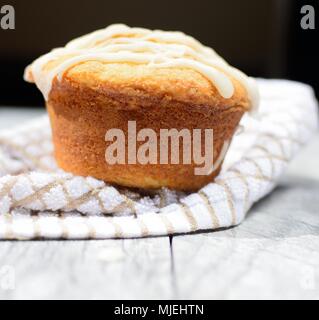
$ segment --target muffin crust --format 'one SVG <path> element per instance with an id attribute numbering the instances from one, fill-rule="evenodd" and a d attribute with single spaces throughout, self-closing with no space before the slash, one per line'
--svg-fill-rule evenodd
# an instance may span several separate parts
<path id="1" fill-rule="evenodd" d="M 127 121 L 136 121 L 138 130 L 145 128 L 152 128 L 158 135 L 160 129 L 167 128 L 186 129 L 214 129 L 214 159 L 217 159 L 225 141 L 230 141 L 243 114 L 249 107 L 249 102 L 244 88 L 234 80 L 236 91 L 231 99 L 225 99 L 216 94 L 216 90 L 207 79 L 192 70 L 182 69 L 157 69 L 158 74 L 143 72 L 140 67 L 123 64 L 105 64 L 98 62 L 86 62 L 71 69 L 66 73 L 62 81 L 54 81 L 47 105 L 51 120 L 55 151 L 55 155 L 59 166 L 65 170 L 79 175 L 92 176 L 114 184 L 147 189 L 165 187 L 182 190 L 195 190 L 212 181 L 219 172 L 219 167 L 213 173 L 207 176 L 200 176 L 194 175 L 195 164 L 143 164 L 109 165 L 105 159 L 105 151 L 108 145 L 104 138 L 107 131 L 112 128 L 117 128 L 127 133 Z"/>
<path id="2" fill-rule="evenodd" d="M 25 79 L 36 84 L 44 96 L 51 121 L 56 160 L 61 168 L 78 175 L 90 176 L 123 186 L 150 189 L 165 187 L 181 190 L 195 190 L 212 181 L 219 172 L 226 145 L 228 146 L 243 114 L 255 108 L 258 103 L 258 93 L 254 80 L 228 64 L 212 49 L 203 45 L 193 38 L 180 32 L 170 32 L 129 27 L 124 25 L 112 25 L 104 29 L 99 30 L 69 42 L 65 47 L 53 50 L 34 61 L 25 71 Z M 136 121 L 137 131 L 144 129 L 152 129 L 159 143 L 161 129 L 187 130 L 192 133 L 195 129 L 213 129 L 213 135 L 210 139 L 213 146 L 214 170 L 205 175 L 195 175 L 195 170 L 198 166 L 193 156 L 189 164 L 182 163 L 174 164 L 170 160 L 166 165 L 160 162 L 143 164 L 139 163 L 111 164 L 106 160 L 106 151 L 112 142 L 106 140 L 106 133 L 111 129 L 120 129 L 127 138 L 129 121 Z M 205 150 L 205 137 L 201 136 L 201 151 Z M 175 148 L 183 155 L 183 142 Z M 195 139 L 192 134 L 190 144 L 194 148 Z M 136 157 L 139 147 L 145 142 L 137 142 Z M 125 140 L 126 147 L 128 151 L 128 141 Z"/>

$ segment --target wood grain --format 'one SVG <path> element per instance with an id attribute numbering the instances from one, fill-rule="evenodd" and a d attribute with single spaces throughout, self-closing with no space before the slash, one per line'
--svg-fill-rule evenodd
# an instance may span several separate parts
<path id="1" fill-rule="evenodd" d="M 0 242 L 0 270 L 8 266 L 15 272 L 14 290 L 4 290 L 8 287 L 1 287 L 1 283 L 5 281 L 5 274 L 0 275 L 0 299 L 131 299 L 150 299 L 154 298 L 169 299 L 175 297 L 172 285 L 169 243 L 168 238 L 132 240 L 88 241 L 56 241 Z"/>

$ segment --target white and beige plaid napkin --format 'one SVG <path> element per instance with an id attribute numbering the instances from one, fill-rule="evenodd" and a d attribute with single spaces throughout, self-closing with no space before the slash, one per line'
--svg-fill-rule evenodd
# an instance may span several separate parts
<path id="1" fill-rule="evenodd" d="M 261 105 L 256 118 L 245 116 L 241 123 L 244 130 L 236 135 L 232 143 L 221 173 L 216 180 L 195 193 L 186 194 L 165 189 L 149 192 L 116 188 L 96 179 L 74 176 L 58 169 L 53 158 L 50 128 L 48 118 L 43 117 L 13 130 L 0 132 L 0 239 L 20 239 L 51 238 L 56 239 L 119 238 L 155 236 L 217 229 L 236 225 L 242 222 L 247 212 L 254 203 L 272 191 L 289 162 L 318 128 L 318 106 L 312 89 L 308 85 L 282 80 L 258 80 L 261 96 Z"/>

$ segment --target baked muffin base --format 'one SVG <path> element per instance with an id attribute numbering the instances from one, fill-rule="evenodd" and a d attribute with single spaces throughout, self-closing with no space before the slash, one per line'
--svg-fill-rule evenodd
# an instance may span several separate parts
<path id="1" fill-rule="evenodd" d="M 214 159 L 218 158 L 225 141 L 230 141 L 239 122 L 246 108 L 240 105 L 225 105 L 223 101 L 214 107 L 204 104 L 198 104 L 178 100 L 164 94 L 151 94 L 142 90 L 123 90 L 105 85 L 95 89 L 66 77 L 62 82 L 55 81 L 50 96 L 47 106 L 51 121 L 55 155 L 58 165 L 66 171 L 77 175 L 94 177 L 110 183 L 128 187 L 154 189 L 165 187 L 173 189 L 189 191 L 196 190 L 213 180 L 220 170 L 220 166 L 209 175 L 200 176 L 194 174 L 196 163 L 188 164 L 121 164 L 109 165 L 105 159 L 105 151 L 109 143 L 105 142 L 105 135 L 108 130 L 114 128 L 121 129 L 126 134 L 128 121 L 136 121 L 137 131 L 144 128 L 151 128 L 158 134 L 160 129 L 210 129 L 214 129 Z"/>

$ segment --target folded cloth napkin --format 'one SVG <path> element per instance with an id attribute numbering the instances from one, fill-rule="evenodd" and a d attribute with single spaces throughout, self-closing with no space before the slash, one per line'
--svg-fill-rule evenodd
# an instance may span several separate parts
<path id="1" fill-rule="evenodd" d="M 216 180 L 195 193 L 187 194 L 164 189 L 147 192 L 115 187 L 89 177 L 79 177 L 64 172 L 57 167 L 53 158 L 50 128 L 48 118 L 43 117 L 18 128 L 0 133 L 0 238 L 5 239 L 59 238 L 70 239 L 140 237 L 183 233 L 234 226 L 242 222 L 246 214 L 253 204 L 273 190 L 279 178 L 296 152 L 307 142 L 318 127 L 317 103 L 313 91 L 309 86 L 295 82 L 280 80 L 258 80 L 261 97 L 261 104 L 256 118 L 245 115 L 241 122 L 242 130 L 234 138 L 227 156 L 221 173 Z"/>

